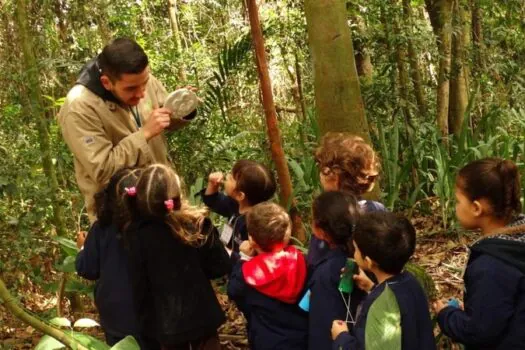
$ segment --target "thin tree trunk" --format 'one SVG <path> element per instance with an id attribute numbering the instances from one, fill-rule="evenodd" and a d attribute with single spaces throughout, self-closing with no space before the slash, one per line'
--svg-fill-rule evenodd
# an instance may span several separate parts
<path id="1" fill-rule="evenodd" d="M 449 126 L 449 133 L 456 134 L 460 133 L 463 125 L 464 117 L 468 105 L 469 97 L 469 72 L 467 54 L 470 43 L 470 36 L 468 4 L 466 0 L 455 0 L 454 11 L 456 20 L 457 28 L 452 40 L 452 64 L 450 84 Z"/>
<path id="2" fill-rule="evenodd" d="M 353 40 L 353 42 L 355 57 L 356 67 L 358 75 L 362 78 L 361 80 L 364 84 L 368 84 L 372 83 L 373 75 L 373 67 L 370 54 L 362 40 Z M 355 23 L 357 32 L 358 32 L 361 38 L 366 37 L 366 25 L 362 17 L 358 15 L 351 16 L 351 20 Z"/>
<path id="3" fill-rule="evenodd" d="M 178 10 L 177 5 L 177 0 L 168 0 L 169 11 L 169 15 L 170 23 L 174 40 L 174 46 L 176 54 L 178 61 L 177 73 L 179 81 L 182 83 L 186 81 L 186 74 L 185 74 L 183 61 L 181 59 L 182 47 L 178 22 L 177 14 Z"/>
<path id="4" fill-rule="evenodd" d="M 411 7 L 410 0 L 403 0 L 403 14 L 404 22 L 408 29 L 407 32 L 408 60 L 409 60 L 411 77 L 412 82 L 417 105 L 421 118 L 427 115 L 427 107 L 422 78 L 421 69 L 412 38 L 413 34 L 414 34 L 413 29 L 412 11 Z"/>
<path id="5" fill-rule="evenodd" d="M 37 330 L 54 338 L 73 349 L 84 350 L 88 350 L 87 348 L 80 344 L 64 332 L 57 328 L 48 325 L 36 318 L 32 316 L 17 304 L 16 300 L 9 292 L 1 278 L 0 281 L 0 303 L 17 318 L 26 324 L 31 326 Z M 18 0 L 23 1 L 25 0 Z"/>
<path id="6" fill-rule="evenodd" d="M 408 92 L 409 82 L 409 75 L 406 66 L 407 56 L 405 44 L 398 41 L 395 48 L 396 65 L 398 70 L 399 84 L 400 105 L 402 110 L 407 128 L 410 128 L 411 116 L 409 105 L 409 96 Z M 392 9 L 394 10 L 391 19 L 393 26 L 393 32 L 397 40 L 401 37 L 401 32 L 399 23 L 397 7 L 398 5 L 398 0 L 391 0 Z"/>
<path id="7" fill-rule="evenodd" d="M 451 43 L 452 25 L 451 21 L 453 0 L 441 0 L 439 9 L 440 17 L 439 46 L 439 69 L 437 95 L 437 124 L 444 142 L 447 144 L 448 130 L 448 115 L 449 103 L 450 83 L 451 47 Z"/>
<path id="8" fill-rule="evenodd" d="M 305 0 L 305 10 L 310 49 L 314 70 L 314 85 L 316 106 L 318 113 L 319 127 L 322 135 L 329 131 L 345 131 L 360 135 L 370 143 L 370 136 L 361 93 L 358 74 L 357 74 L 352 43 L 351 33 L 347 23 L 345 3 L 337 0 Z"/>
<path id="9" fill-rule="evenodd" d="M 261 89 L 263 106 L 265 113 L 265 117 L 272 158 L 276 167 L 280 188 L 280 196 L 281 204 L 286 208 L 290 206 L 292 218 L 294 225 L 294 234 L 299 240 L 304 241 L 305 239 L 304 229 L 301 220 L 295 207 L 295 201 L 293 197 L 292 184 L 288 166 L 282 146 L 281 139 L 273 97 L 272 89 L 265 52 L 264 40 L 260 24 L 256 0 L 247 0 L 247 5 L 250 22 L 251 32 L 256 56 L 256 60 Z"/>
<path id="10" fill-rule="evenodd" d="M 51 154 L 51 146 L 47 124 L 43 106 L 39 80 L 39 70 L 33 50 L 32 36 L 29 30 L 27 21 L 28 19 L 25 0 L 17 0 L 16 18 L 18 29 L 18 36 L 23 53 L 23 64 L 26 74 L 27 87 L 29 94 L 29 99 L 27 103 L 26 109 L 30 116 L 36 117 L 36 123 L 39 136 L 40 150 L 42 158 L 43 168 L 46 175 L 49 188 L 49 195 L 53 211 L 53 217 L 56 230 L 58 235 L 62 236 L 66 236 L 66 227 L 63 220 L 64 216 L 63 212 L 62 201 L 59 195 L 60 192 Z"/>
<path id="11" fill-rule="evenodd" d="M 108 44 L 112 39 L 112 34 L 107 21 L 106 17 L 105 8 L 109 5 L 105 1 L 107 0 L 96 0 L 95 5 L 96 6 L 95 11 L 95 18 L 97 22 L 97 25 L 100 36 L 104 45 Z"/>
<path id="12" fill-rule="evenodd" d="M 474 52 L 474 60 L 475 74 L 476 76 L 485 69 L 485 62 L 483 53 L 485 48 L 483 39 L 482 22 L 482 10 L 480 6 L 480 0 L 470 0 L 471 11 L 472 25 L 472 37 Z"/>

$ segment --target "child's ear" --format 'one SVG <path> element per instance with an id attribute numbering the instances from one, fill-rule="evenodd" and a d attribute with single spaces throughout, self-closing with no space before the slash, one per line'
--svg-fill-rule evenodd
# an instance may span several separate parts
<path id="1" fill-rule="evenodd" d="M 235 191 L 235 197 L 236 197 L 235 199 L 240 202 L 244 200 L 246 197 L 244 192 L 240 191 Z"/>
<path id="2" fill-rule="evenodd" d="M 482 201 L 481 201 L 476 200 L 472 202 L 472 213 L 475 217 L 479 217 L 483 214 L 487 212 L 487 209 Z"/>

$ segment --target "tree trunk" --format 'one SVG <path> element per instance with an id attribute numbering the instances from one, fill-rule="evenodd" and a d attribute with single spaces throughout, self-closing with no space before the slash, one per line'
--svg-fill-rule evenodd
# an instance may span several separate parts
<path id="1" fill-rule="evenodd" d="M 355 57 L 356 67 L 358 75 L 361 79 L 364 84 L 368 84 L 372 83 L 373 75 L 373 67 L 370 54 L 363 42 L 363 40 L 353 40 L 353 42 Z M 356 30 L 361 38 L 366 37 L 366 25 L 362 17 L 357 15 L 351 17 L 352 22 L 354 22 L 356 26 Z"/>
<path id="2" fill-rule="evenodd" d="M 10 294 L 3 281 L 0 278 L 0 303 L 17 318 L 26 324 L 31 326 L 37 330 L 54 338 L 73 349 L 84 350 L 88 350 L 87 348 L 80 344 L 61 330 L 57 328 L 48 325 L 31 315 L 18 305 L 15 298 Z M 25 2 L 25 0 L 19 0 L 19 2 Z"/>
<path id="3" fill-rule="evenodd" d="M 472 23 L 472 35 L 474 54 L 475 60 L 474 58 L 475 65 L 474 63 L 475 70 L 474 72 L 476 76 L 485 69 L 485 62 L 483 53 L 484 51 L 484 46 L 482 26 L 482 11 L 480 6 L 480 0 L 470 0 L 471 13 Z"/>
<path id="4" fill-rule="evenodd" d="M 439 39 L 439 69 L 437 95 L 437 124 L 444 142 L 447 143 L 448 131 L 448 115 L 449 103 L 450 83 L 449 79 L 450 75 L 451 55 L 451 41 L 452 25 L 451 21 L 453 0 L 440 0 L 439 5 L 440 22 Z"/>
<path id="5" fill-rule="evenodd" d="M 427 107 L 423 84 L 420 63 L 412 40 L 413 32 L 413 27 L 412 12 L 410 0 L 403 0 L 403 20 L 408 29 L 406 32 L 408 51 L 408 57 L 410 68 L 411 78 L 414 90 L 414 93 L 419 112 L 421 117 L 425 117 L 427 113 Z"/>
<path id="6" fill-rule="evenodd" d="M 321 135 L 329 131 L 345 131 L 360 135 L 370 143 L 370 137 L 355 62 L 351 34 L 347 22 L 345 2 L 337 0 L 305 0 L 305 10 L 310 50 L 314 69 L 314 82 L 315 98 Z"/>
<path id="7" fill-rule="evenodd" d="M 178 9 L 177 6 L 177 0 L 168 0 L 170 25 L 171 25 L 174 42 L 174 46 L 177 58 L 177 73 L 179 81 L 182 83 L 186 81 L 186 75 L 184 70 L 184 66 L 183 62 L 181 58 L 182 48 L 178 23 L 177 14 Z"/>
<path id="8" fill-rule="evenodd" d="M 391 20 L 393 24 L 393 30 L 397 43 L 395 46 L 395 54 L 399 80 L 399 87 L 400 103 L 403 113 L 406 126 L 410 129 L 411 117 L 409 106 L 409 96 L 408 92 L 409 82 L 409 76 L 406 67 L 406 63 L 407 57 L 406 48 L 403 42 L 400 41 L 401 33 L 397 10 L 398 0 L 391 0 L 391 5 L 393 10 Z"/>
<path id="9" fill-rule="evenodd" d="M 250 23 L 251 31 L 261 89 L 263 106 L 264 110 L 268 135 L 272 157 L 277 171 L 280 188 L 280 200 L 282 205 L 286 208 L 291 207 L 292 220 L 294 224 L 294 235 L 300 240 L 305 241 L 304 227 L 295 207 L 295 202 L 293 195 L 291 179 L 288 166 L 282 146 L 281 139 L 273 97 L 272 88 L 266 57 L 264 41 L 260 24 L 256 0 L 247 0 L 247 5 Z"/>
<path id="10" fill-rule="evenodd" d="M 51 153 L 51 147 L 47 123 L 42 102 L 42 97 L 39 80 L 39 70 L 33 50 L 32 36 L 29 30 L 27 21 L 28 17 L 25 0 L 17 0 L 16 16 L 16 20 L 18 28 L 18 36 L 23 53 L 23 65 L 26 75 L 27 88 L 29 93 L 26 109 L 30 116 L 36 117 L 36 123 L 39 136 L 40 149 L 44 172 L 46 175 L 49 188 L 49 197 L 53 210 L 53 217 L 56 230 L 58 235 L 62 236 L 66 236 L 66 227 L 63 220 L 64 216 L 63 212 L 62 201 L 59 195 L 60 191 Z"/>
<path id="11" fill-rule="evenodd" d="M 457 34 L 452 37 L 452 63 L 450 85 L 449 125 L 449 133 L 456 134 L 460 133 L 463 125 L 464 116 L 467 109 L 469 98 L 469 73 L 467 55 L 470 43 L 470 36 L 468 4 L 466 0 L 455 0 L 454 11 L 457 25 L 454 31 Z"/>

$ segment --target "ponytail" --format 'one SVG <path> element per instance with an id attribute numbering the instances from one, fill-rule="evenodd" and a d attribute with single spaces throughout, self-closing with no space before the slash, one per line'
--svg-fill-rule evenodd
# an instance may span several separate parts
<path id="1" fill-rule="evenodd" d="M 512 161 L 506 160 L 501 160 L 497 167 L 497 170 L 501 176 L 502 182 L 504 186 L 504 201 L 503 213 L 506 219 L 512 217 L 514 213 L 520 213 L 522 208 L 520 197 L 521 193 L 520 184 L 520 179 L 519 172 L 517 167 Z"/>

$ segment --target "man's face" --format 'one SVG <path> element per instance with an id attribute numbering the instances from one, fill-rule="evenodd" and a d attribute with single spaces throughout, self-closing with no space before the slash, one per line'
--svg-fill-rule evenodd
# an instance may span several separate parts
<path id="1" fill-rule="evenodd" d="M 135 74 L 122 74 L 119 79 L 112 81 L 108 77 L 104 75 L 101 77 L 101 81 L 104 87 L 111 92 L 118 99 L 124 104 L 131 106 L 136 106 L 145 95 L 146 86 L 149 80 L 149 67 L 146 67 L 141 73 Z"/>

